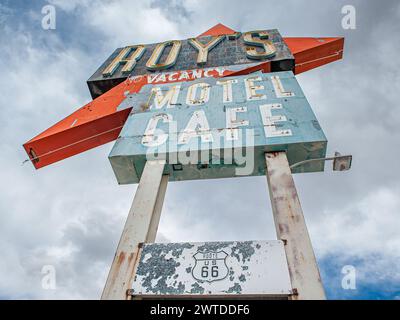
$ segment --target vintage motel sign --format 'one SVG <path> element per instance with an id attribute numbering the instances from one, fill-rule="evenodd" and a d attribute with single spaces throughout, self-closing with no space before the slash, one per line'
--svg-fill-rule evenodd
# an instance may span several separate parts
<path id="1" fill-rule="evenodd" d="M 166 295 L 173 297 L 198 296 L 202 295 L 211 296 L 227 296 L 236 294 L 253 297 L 261 296 L 280 297 L 286 297 L 292 293 L 288 268 L 284 248 L 283 241 L 272 240 L 274 241 L 247 241 L 184 243 L 147 243 L 143 245 L 138 263 L 135 267 L 135 274 L 130 295 L 145 297 L 156 297 L 160 295 Z"/>
<path id="2" fill-rule="evenodd" d="M 123 109 L 134 106 L 109 156 L 113 168 L 119 184 L 138 183 L 146 160 L 165 158 L 167 162 L 166 171 L 171 181 L 179 180 L 221 178 L 245 175 L 265 175 L 265 152 L 286 150 L 289 162 L 293 163 L 307 159 L 325 157 L 327 141 L 321 128 L 292 72 L 282 72 L 266 73 L 257 72 L 248 75 L 219 78 L 203 78 L 192 81 L 165 83 L 160 82 L 143 86 L 138 93 L 129 94 L 117 109 Z M 302 172 L 323 171 L 323 163 L 315 162 L 301 168 Z M 175 73 L 174 77 L 179 79 L 180 73 Z M 165 79 L 169 78 L 170 74 L 166 74 Z M 190 150 L 191 156 L 186 158 Z"/>
<path id="3" fill-rule="evenodd" d="M 111 57 L 102 66 L 88 81 L 93 97 L 106 90 L 109 90 L 91 101 L 24 144 L 24 148 L 36 170 L 40 168 L 117 139 L 122 128 L 130 113 L 130 109 L 118 110 L 118 107 L 125 98 L 126 92 L 133 93 L 139 91 L 142 85 L 148 84 L 147 77 L 142 77 L 140 81 L 133 81 L 128 76 L 136 73 L 140 64 L 148 61 L 145 54 L 149 54 L 153 52 L 147 47 L 142 56 L 138 55 L 139 51 L 128 52 L 129 56 L 135 54 L 135 59 L 141 57 L 135 64 L 128 64 L 128 68 L 132 68 L 131 73 L 127 73 L 126 63 L 118 63 L 118 67 L 110 74 L 103 71 L 110 66 Z M 230 58 L 236 64 L 226 67 L 223 75 L 216 74 L 212 75 L 217 77 L 224 76 L 246 74 L 259 70 L 266 72 L 288 70 L 287 68 L 280 68 L 277 58 L 281 55 L 284 66 L 290 65 L 290 53 L 294 59 L 294 64 L 290 70 L 298 74 L 337 60 L 342 59 L 344 38 L 283 38 L 283 44 L 280 37 L 274 36 L 271 40 L 277 49 L 282 48 L 282 53 L 277 52 L 276 56 L 263 58 L 263 60 L 249 59 L 246 55 L 236 56 L 237 60 Z M 199 49 L 190 44 L 186 41 L 181 47 L 180 54 L 191 51 L 192 59 L 187 61 L 192 64 L 195 60 L 194 68 L 201 69 L 217 62 L 224 66 L 228 64 L 223 58 L 226 52 L 221 55 L 215 55 L 221 47 L 226 46 L 227 51 L 233 51 L 233 47 L 243 54 L 243 48 L 252 47 L 262 51 L 261 47 L 248 45 L 244 46 L 244 33 L 240 34 L 225 26 L 219 24 L 201 34 L 199 38 L 206 36 L 211 37 L 225 36 L 227 38 L 217 43 L 212 43 L 207 53 L 208 65 L 201 62 L 197 64 Z M 183 68 L 185 62 L 178 56 L 174 67 L 178 72 L 179 66 Z M 146 73 L 152 75 L 169 70 L 151 71 L 146 69 Z M 167 55 L 171 46 L 169 45 L 165 50 L 163 60 Z"/>
<path id="4" fill-rule="evenodd" d="M 339 59 L 343 51 L 343 38 L 282 38 L 277 30 L 258 30 L 240 33 L 221 25 L 217 25 L 198 37 L 185 40 L 173 40 L 151 45 L 132 45 L 117 49 L 87 82 L 95 99 L 26 143 L 24 147 L 35 168 L 40 168 L 110 141 L 117 139 L 109 157 L 119 183 L 139 183 L 102 295 L 102 299 L 126 299 L 128 290 L 133 295 L 196 295 L 204 293 L 218 295 L 236 294 L 287 297 L 303 299 L 325 299 L 324 291 L 292 176 L 291 163 L 325 157 L 327 141 L 294 75 Z M 155 239 L 168 180 L 185 180 L 263 174 L 267 176 L 273 214 L 279 241 L 215 243 L 151 244 Z M 323 163 L 307 161 L 301 172 L 323 171 Z M 245 156 L 242 166 L 240 154 Z"/>
<path id="5" fill-rule="evenodd" d="M 166 70 L 170 71 L 189 70 L 201 67 L 205 68 L 238 65 L 245 65 L 257 61 L 270 62 L 270 70 L 277 71 L 294 70 L 294 58 L 288 47 L 277 30 L 272 30 L 259 30 L 233 34 L 229 36 L 223 34 L 215 36 L 207 35 L 185 40 L 171 40 L 160 43 L 145 45 L 135 45 L 122 48 L 117 48 L 92 76 L 88 81 L 88 85 L 93 98 L 97 97 L 124 80 L 129 76 L 149 74 Z"/>

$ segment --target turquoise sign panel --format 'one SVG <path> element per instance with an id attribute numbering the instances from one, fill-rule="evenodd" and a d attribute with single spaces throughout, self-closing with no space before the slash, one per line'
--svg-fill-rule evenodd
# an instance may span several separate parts
<path id="1" fill-rule="evenodd" d="M 139 93 L 128 95 L 118 109 L 134 106 L 109 156 L 112 167 L 120 184 L 137 183 L 142 173 L 146 160 L 166 159 L 167 163 L 165 170 L 169 175 L 171 181 L 261 175 L 265 175 L 265 162 L 264 153 L 274 151 L 286 151 L 290 164 L 309 159 L 325 157 L 327 140 L 293 73 L 287 72 L 263 73 L 259 72 L 246 75 L 220 78 L 202 78 L 194 81 L 150 84 L 143 86 Z M 313 162 L 295 168 L 293 172 L 310 172 L 323 171 L 324 167 L 323 162 Z"/>

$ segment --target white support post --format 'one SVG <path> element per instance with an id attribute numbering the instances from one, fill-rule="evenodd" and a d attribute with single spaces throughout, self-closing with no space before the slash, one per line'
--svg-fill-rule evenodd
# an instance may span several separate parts
<path id="1" fill-rule="evenodd" d="M 307 229 L 297 192 L 285 152 L 271 152 L 265 154 L 266 164 L 266 172 L 270 197 L 276 230 L 278 239 L 284 241 L 285 245 L 285 249 L 291 280 L 292 288 L 297 290 L 297 294 L 293 295 L 291 299 L 306 300 L 314 299 L 317 300 L 322 300 L 326 298 L 317 263 Z"/>
<path id="2" fill-rule="evenodd" d="M 127 298 L 126 292 L 131 286 L 136 260 L 138 256 L 139 243 L 148 242 L 154 242 L 156 235 L 162 207 L 168 181 L 168 176 L 163 176 L 163 172 L 165 165 L 165 160 L 155 160 L 146 162 L 139 184 L 120 239 L 117 249 L 102 295 L 101 299 L 106 300 L 123 300 Z"/>
<path id="3" fill-rule="evenodd" d="M 151 221 L 149 229 L 145 243 L 152 243 L 155 241 L 159 224 L 160 219 L 166 191 L 168 183 L 169 177 L 168 175 L 163 175 L 161 179 L 160 185 L 156 202 Z"/>

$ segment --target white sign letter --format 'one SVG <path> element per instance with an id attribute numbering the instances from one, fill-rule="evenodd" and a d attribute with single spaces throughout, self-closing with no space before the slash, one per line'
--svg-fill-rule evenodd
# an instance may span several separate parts
<path id="1" fill-rule="evenodd" d="M 151 56 L 145 65 L 148 70 L 161 70 L 166 69 L 171 67 L 175 64 L 181 48 L 181 41 L 175 40 L 172 40 L 157 44 Z M 167 46 L 171 46 L 170 52 L 163 63 L 160 63 L 160 60 L 163 54 L 165 49 Z"/>
<path id="2" fill-rule="evenodd" d="M 281 98 L 290 97 L 294 96 L 294 93 L 289 91 L 285 91 L 280 79 L 279 76 L 272 76 L 271 79 L 275 92 L 277 98 Z"/>
<path id="3" fill-rule="evenodd" d="M 252 46 L 246 48 L 246 54 L 249 59 L 255 59 L 259 60 L 261 59 L 273 57 L 276 53 L 276 48 L 272 41 L 269 38 L 269 34 L 265 31 L 251 31 L 244 33 L 243 37 L 244 43 Z M 255 47 L 261 47 L 265 51 L 261 52 L 257 51 Z"/>
<path id="4" fill-rule="evenodd" d="M 208 52 L 215 47 L 222 41 L 225 39 L 225 36 L 216 36 L 218 37 L 214 37 L 206 44 L 204 44 L 198 40 L 199 39 L 193 38 L 188 40 L 189 44 L 191 45 L 198 51 L 197 64 L 202 65 L 206 63 L 207 61 Z"/>
<path id="5" fill-rule="evenodd" d="M 240 112 L 245 113 L 243 112 L 247 112 L 247 107 L 235 107 L 237 108 L 232 108 L 226 109 L 226 129 L 227 127 L 226 138 L 228 140 L 238 140 L 239 132 L 240 131 L 236 128 L 242 126 L 247 126 L 249 125 L 249 121 L 245 120 L 237 120 L 237 116 L 236 113 Z"/>
<path id="6" fill-rule="evenodd" d="M 194 112 L 187 125 L 183 132 L 179 135 L 178 140 L 178 144 L 185 144 L 189 142 L 191 138 L 195 138 L 200 136 L 203 143 L 214 141 L 211 132 L 210 134 L 210 129 L 209 124 L 204 111 L 203 110 L 199 110 Z"/>
<path id="7" fill-rule="evenodd" d="M 260 111 L 264 127 L 265 136 L 268 138 L 275 137 L 288 136 L 292 135 L 291 129 L 277 130 L 275 122 L 280 122 L 287 121 L 286 117 L 282 115 L 272 115 L 272 110 L 277 110 L 282 109 L 282 104 L 265 104 L 259 106 Z"/>
<path id="8" fill-rule="evenodd" d="M 177 101 L 180 90 L 181 85 L 177 85 L 170 87 L 168 91 L 165 95 L 162 93 L 162 89 L 159 87 L 152 88 L 152 93 L 150 93 L 154 95 L 154 104 L 151 105 L 150 108 L 160 109 L 166 104 L 168 109 L 169 108 L 173 108 Z"/>
<path id="9" fill-rule="evenodd" d="M 236 83 L 239 82 L 235 79 L 230 79 L 232 80 L 225 80 L 217 81 L 216 84 L 218 85 L 222 85 L 223 87 L 223 101 L 224 103 L 228 103 L 233 101 L 232 84 L 232 83 Z"/>
<path id="10" fill-rule="evenodd" d="M 162 120 L 164 124 L 172 121 L 172 116 L 168 114 L 164 113 L 161 114 L 157 114 L 152 117 L 149 121 L 144 133 L 142 140 L 142 144 L 147 147 L 155 147 L 164 144 L 168 138 L 168 134 L 163 131 L 159 129 L 157 129 L 157 130 L 161 131 L 156 134 L 156 128 L 159 121 Z"/>
<path id="11" fill-rule="evenodd" d="M 252 77 L 245 79 L 244 78 L 246 92 L 247 100 L 250 101 L 266 99 L 267 98 L 265 94 L 256 93 L 256 90 L 260 90 L 264 89 L 264 86 L 260 85 L 255 85 L 256 80 L 257 81 L 262 81 L 262 78 L 259 76 L 255 76 L 257 77 Z"/>
<path id="12" fill-rule="evenodd" d="M 196 106 L 204 104 L 209 100 L 210 89 L 210 85 L 206 83 L 197 83 L 193 85 L 191 85 L 188 89 L 186 103 L 187 104 L 192 106 Z M 197 89 L 199 88 L 201 89 L 200 96 L 197 100 L 196 98 L 197 94 Z"/>
<path id="13" fill-rule="evenodd" d="M 121 70 L 122 74 L 126 75 L 130 73 L 135 67 L 137 62 L 143 55 L 145 51 L 145 47 L 142 45 L 136 45 L 134 46 L 128 46 L 122 49 L 119 53 L 114 59 L 106 68 L 102 73 L 104 77 L 108 76 L 112 76 L 117 69 L 118 69 L 119 65 L 124 64 L 124 66 Z"/>

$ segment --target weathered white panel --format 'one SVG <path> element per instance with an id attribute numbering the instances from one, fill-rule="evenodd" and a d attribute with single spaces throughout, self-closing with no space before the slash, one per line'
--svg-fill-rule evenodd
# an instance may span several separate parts
<path id="1" fill-rule="evenodd" d="M 290 280 L 284 248 L 282 241 L 245 241 L 240 242 L 172 243 L 162 243 L 144 244 L 134 280 L 131 294 L 136 295 L 145 295 L 149 296 L 162 295 L 227 295 L 231 294 L 252 295 L 264 295 L 283 296 L 291 294 Z"/>

